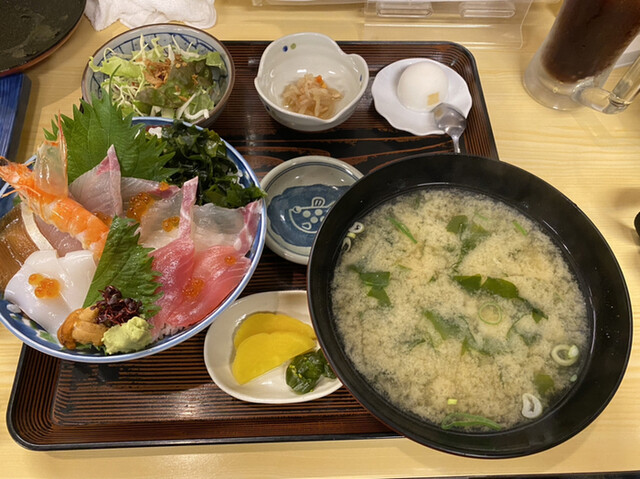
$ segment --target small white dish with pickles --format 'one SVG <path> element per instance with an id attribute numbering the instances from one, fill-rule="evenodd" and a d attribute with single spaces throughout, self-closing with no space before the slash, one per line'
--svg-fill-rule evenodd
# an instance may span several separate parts
<path id="1" fill-rule="evenodd" d="M 302 394 L 295 391 L 286 381 L 287 370 L 292 359 L 287 360 L 251 380 L 241 383 L 237 378 L 238 374 L 233 365 L 240 346 L 235 344 L 239 334 L 245 338 L 243 342 L 256 340 L 256 344 L 260 343 L 255 336 L 259 334 L 271 334 L 275 332 L 267 326 L 263 331 L 254 321 L 248 333 L 246 326 L 242 328 L 243 323 L 258 313 L 273 313 L 294 318 L 301 323 L 300 331 L 306 330 L 312 339 L 310 351 L 317 351 L 319 346 L 314 333 L 308 308 L 306 291 L 299 290 L 258 293 L 241 298 L 224 311 L 210 327 L 205 338 L 204 347 L 204 359 L 208 372 L 217 386 L 228 394 L 243 401 L 267 404 L 281 404 L 305 402 L 323 397 L 337 390 L 343 384 L 336 378 L 332 378 L 322 375 L 311 391 Z M 248 353 L 255 354 L 255 350 Z"/>

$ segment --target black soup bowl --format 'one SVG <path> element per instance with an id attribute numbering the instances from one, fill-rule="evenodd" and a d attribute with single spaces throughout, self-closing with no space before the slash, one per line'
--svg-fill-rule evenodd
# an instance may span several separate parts
<path id="1" fill-rule="evenodd" d="M 363 177 L 341 197 L 326 216 L 314 243 L 308 268 L 308 294 L 311 317 L 321 346 L 338 377 L 358 401 L 375 416 L 393 430 L 419 443 L 438 450 L 469 457 L 492 458 L 518 457 L 548 449 L 572 437 L 589 425 L 602 412 L 614 395 L 623 377 L 631 350 L 632 330 L 632 315 L 627 287 L 619 265 L 606 241 L 586 215 L 571 201 L 556 189 L 541 179 L 515 166 L 495 160 L 465 155 L 442 154 L 415 156 L 399 160 Z M 586 300 L 588 317 L 592 328 L 588 356 L 576 381 L 562 399 L 537 418 L 513 428 L 491 432 L 470 432 L 445 429 L 412 413 L 400 409 L 381 394 L 359 373 L 346 353 L 332 310 L 331 284 L 344 239 L 350 227 L 377 206 L 402 193 L 423 188 L 457 188 L 489 196 L 513 207 L 538 224 L 557 244 L 577 277 Z"/>

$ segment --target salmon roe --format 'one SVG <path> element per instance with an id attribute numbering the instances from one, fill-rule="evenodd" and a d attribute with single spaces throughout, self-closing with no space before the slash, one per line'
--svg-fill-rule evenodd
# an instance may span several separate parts
<path id="1" fill-rule="evenodd" d="M 229 255 L 224 258 L 224 262 L 228 265 L 231 266 L 237 263 L 237 258 L 234 256 Z"/>
<path id="2" fill-rule="evenodd" d="M 188 299 L 193 299 L 197 298 L 204 288 L 205 283 L 203 279 L 199 278 L 194 278 L 192 277 L 187 283 L 184 288 L 182 292 L 184 297 Z"/>
<path id="3" fill-rule="evenodd" d="M 112 217 L 109 216 L 101 212 L 96 212 L 95 215 L 97 217 L 104 223 L 108 226 L 110 227 L 112 222 Z"/>
<path id="4" fill-rule="evenodd" d="M 179 226 L 180 218 L 177 216 L 171 216 L 173 217 L 166 218 L 162 223 L 162 227 L 164 231 L 169 232 L 173 230 Z"/>
<path id="5" fill-rule="evenodd" d="M 154 200 L 150 194 L 145 192 L 141 192 L 134 196 L 130 201 L 129 208 L 127 209 L 126 216 L 135 220 L 140 221 L 141 217 L 146 213 L 149 207 L 153 204 Z"/>
<path id="6" fill-rule="evenodd" d="M 50 278 L 38 273 L 34 273 L 29 276 L 28 280 L 29 284 L 35 287 L 34 293 L 37 298 L 42 299 L 52 299 L 58 297 L 60 294 L 61 288 L 60 283 L 57 279 Z"/>

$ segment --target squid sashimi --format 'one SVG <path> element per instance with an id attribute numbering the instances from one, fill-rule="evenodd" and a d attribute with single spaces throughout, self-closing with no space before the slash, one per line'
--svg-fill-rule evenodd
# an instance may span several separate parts
<path id="1" fill-rule="evenodd" d="M 84 173 L 74 180 L 69 186 L 71 196 L 91 212 L 95 214 L 99 213 L 105 217 L 122 216 L 123 212 L 121 189 L 121 179 L 120 166 L 113 144 L 109 149 L 104 160 L 92 169 Z"/>
<path id="2" fill-rule="evenodd" d="M 39 324 L 55 337 L 58 329 L 72 311 L 82 306 L 96 268 L 92 253 L 88 251 L 79 251 L 70 253 L 60 258 L 54 250 L 32 252 L 21 268 L 7 283 L 4 294 L 5 299 L 18 305 L 28 316 Z"/>

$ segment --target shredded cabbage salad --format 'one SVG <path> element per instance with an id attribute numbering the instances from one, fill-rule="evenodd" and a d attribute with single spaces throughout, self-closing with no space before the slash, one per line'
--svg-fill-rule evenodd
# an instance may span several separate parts
<path id="1" fill-rule="evenodd" d="M 94 58 L 90 57 L 89 66 L 93 71 L 103 73 L 106 77 L 101 84 L 102 91 L 110 95 L 114 103 L 122 109 L 124 114 L 132 114 L 136 116 L 159 116 L 185 120 L 193 122 L 209 117 L 209 112 L 223 96 L 227 86 L 228 74 L 224 61 L 219 52 L 198 53 L 191 43 L 185 48 L 181 48 L 174 37 L 171 44 L 164 46 L 159 44 L 159 40 L 155 38 L 148 42 L 141 36 L 139 49 L 126 56 L 109 49 L 105 50 L 102 65 L 94 65 Z"/>

